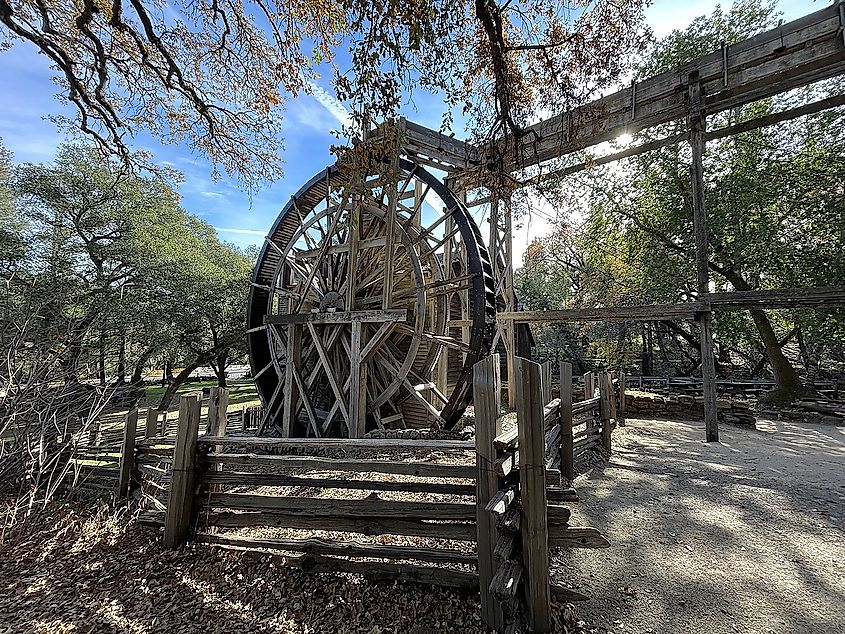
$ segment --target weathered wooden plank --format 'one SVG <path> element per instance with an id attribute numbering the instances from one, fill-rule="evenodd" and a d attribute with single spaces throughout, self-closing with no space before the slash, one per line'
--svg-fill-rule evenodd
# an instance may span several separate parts
<path id="1" fill-rule="evenodd" d="M 841 71 L 841 46 L 835 37 L 841 27 L 835 7 L 829 7 L 810 15 L 730 46 L 726 62 L 720 50 L 690 61 L 681 68 L 671 70 L 637 83 L 635 100 L 632 86 L 565 113 L 540 122 L 528 128 L 531 144 L 521 162 L 523 168 L 528 157 L 532 163 L 541 162 L 613 138 L 623 132 L 633 133 L 648 127 L 683 117 L 686 109 L 685 95 L 686 79 L 689 75 L 697 75 L 709 97 L 708 106 L 713 113 L 790 89 L 806 82 L 812 69 L 824 77 Z M 723 79 L 727 71 L 727 86 Z"/>
<path id="2" fill-rule="evenodd" d="M 492 513 L 496 515 L 503 515 L 516 497 L 516 487 L 508 487 L 508 488 L 498 490 L 485 506 L 484 508 L 488 513 Z"/>
<path id="3" fill-rule="evenodd" d="M 363 561 L 355 561 L 311 554 L 306 554 L 298 557 L 273 557 L 274 561 L 298 568 L 309 573 L 344 572 L 364 575 L 367 580 L 392 582 L 399 581 L 455 588 L 469 592 L 476 592 L 478 588 L 478 577 L 473 573 L 446 568 L 414 565 Z"/>
<path id="4" fill-rule="evenodd" d="M 407 321 L 408 313 L 407 309 L 392 309 L 390 310 L 367 310 L 314 313 L 274 314 L 265 316 L 265 323 L 285 325 L 310 323 L 317 324 L 373 323 Z"/>
<path id="5" fill-rule="evenodd" d="M 549 527 L 549 543 L 550 547 L 568 548 L 606 548 L 610 546 L 609 542 L 596 528 L 582 527 L 571 527 L 563 525 L 554 525 Z"/>
<path id="6" fill-rule="evenodd" d="M 476 444 L 472 441 L 423 439 L 385 438 L 360 438 L 356 439 L 342 438 L 277 438 L 248 436 L 250 437 L 235 437 L 203 436 L 198 439 L 198 443 L 202 445 L 212 445 L 224 447 L 259 447 L 268 449 L 283 448 L 359 449 L 383 449 L 392 448 L 404 450 L 427 449 L 442 451 L 447 450 L 474 450 Z"/>
<path id="7" fill-rule="evenodd" d="M 286 514 L 280 512 L 274 513 L 254 512 L 202 511 L 202 522 L 203 526 L 214 526 L 227 528 L 254 527 L 258 526 L 287 528 L 311 531 L 320 530 L 325 531 L 358 533 L 366 535 L 380 535 L 389 534 L 438 538 L 462 541 L 476 541 L 476 522 L 428 522 L 421 520 L 383 519 L 347 517 L 325 518 Z"/>
<path id="8" fill-rule="evenodd" d="M 284 513 L 294 515 L 303 515 L 311 517 L 330 517 L 391 518 L 445 520 L 475 520 L 475 505 L 464 503 L 426 502 L 410 502 L 386 500 L 375 498 L 352 499 L 297 497 L 227 493 L 220 494 L 201 495 L 200 499 L 209 507 Z"/>
<path id="9" fill-rule="evenodd" d="M 299 487 L 323 489 L 344 489 L 374 491 L 387 491 L 436 494 L 441 495 L 476 496 L 475 486 L 470 484 L 454 484 L 435 482 L 362 480 L 322 478 L 266 473 L 225 472 L 205 472 L 200 479 L 200 484 L 210 484 L 240 486 L 249 486 Z"/>
<path id="10" fill-rule="evenodd" d="M 585 601 L 591 599 L 590 595 L 556 584 L 552 584 L 550 588 L 552 596 L 564 602 L 581 601 Z"/>
<path id="11" fill-rule="evenodd" d="M 158 432 L 158 421 L 159 411 L 151 407 L 146 410 L 145 438 L 150 439 L 157 436 Z"/>
<path id="12" fill-rule="evenodd" d="M 597 396 L 593 398 L 589 398 L 585 401 L 580 401 L 572 404 L 572 415 L 580 414 L 584 414 L 588 412 L 592 412 L 598 409 L 601 402 L 600 398 Z"/>
<path id="13" fill-rule="evenodd" d="M 690 143 L 692 158 L 690 171 L 692 198 L 697 289 L 700 294 L 709 292 L 709 261 L 708 234 L 706 221 L 705 192 L 703 158 L 705 150 L 704 134 L 706 129 L 703 100 L 700 84 L 694 83 L 689 87 L 690 109 Z M 718 442 L 718 415 L 716 407 L 715 358 L 713 351 L 712 328 L 712 312 L 703 311 L 696 316 L 699 326 L 704 398 L 704 413 L 707 442 Z M 610 451 L 610 437 L 609 432 L 604 442 L 606 450 Z"/>
<path id="14" fill-rule="evenodd" d="M 514 549 L 514 534 L 503 533 L 503 534 L 498 535 L 494 550 L 494 556 L 496 561 L 500 563 L 510 558 Z"/>
<path id="15" fill-rule="evenodd" d="M 196 535 L 195 542 L 231 547 L 239 549 L 258 549 L 272 551 L 304 552 L 312 554 L 425 561 L 435 563 L 452 563 L 475 566 L 477 562 L 475 554 L 447 548 L 426 548 L 411 546 L 400 546 L 377 544 L 355 541 L 339 541 L 316 538 L 294 539 L 258 539 L 220 535 L 201 532 Z"/>
<path id="16" fill-rule="evenodd" d="M 501 600 L 506 602 L 514 598 L 523 575 L 523 565 L 518 561 L 513 559 L 509 559 L 502 564 L 498 569 L 489 586 L 490 591 Z"/>
<path id="17" fill-rule="evenodd" d="M 410 462 L 340 459 L 316 457 L 245 454 L 209 453 L 206 458 L 209 464 L 219 464 L 252 465 L 282 469 L 329 471 L 369 472 L 439 478 L 475 479 L 476 471 L 475 466 L 445 464 L 426 462 Z"/>

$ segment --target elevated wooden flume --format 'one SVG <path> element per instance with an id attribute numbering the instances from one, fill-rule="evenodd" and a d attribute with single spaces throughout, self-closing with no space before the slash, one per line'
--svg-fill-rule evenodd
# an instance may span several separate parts
<path id="1" fill-rule="evenodd" d="M 596 320 L 693 319 L 699 323 L 703 350 L 712 349 L 712 311 L 753 308 L 845 306 L 845 288 L 795 289 L 709 294 L 702 157 L 706 141 L 844 104 L 845 97 L 838 96 L 727 128 L 707 130 L 707 116 L 842 74 L 845 70 L 845 2 L 838 3 L 629 86 L 617 92 L 532 125 L 504 158 L 505 169 L 526 185 L 679 142 L 692 144 L 692 183 L 699 299 L 689 304 L 590 308 L 544 313 L 517 313 L 513 283 L 512 236 L 509 203 L 477 187 L 495 147 L 476 146 L 409 121 L 399 120 L 400 156 L 381 163 L 381 168 L 353 176 L 335 165 L 309 180 L 285 206 L 268 235 L 254 272 L 249 302 L 249 347 L 253 375 L 266 410 L 260 432 L 285 437 L 361 437 L 376 427 L 453 427 L 471 400 L 471 366 L 502 344 L 506 353 L 508 402 L 515 405 L 514 363 L 517 323 Z M 688 131 L 591 161 L 564 163 L 564 157 L 620 136 L 684 118 Z M 713 355 L 703 355 L 706 439 L 718 440 Z M 486 243 L 471 213 L 472 207 L 483 207 L 491 222 Z M 366 132 L 368 141 L 388 134 L 384 126 Z M 468 202 L 469 190 L 483 192 Z"/>

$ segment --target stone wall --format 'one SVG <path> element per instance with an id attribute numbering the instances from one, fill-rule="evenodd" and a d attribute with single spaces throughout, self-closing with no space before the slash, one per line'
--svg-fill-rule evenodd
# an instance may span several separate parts
<path id="1" fill-rule="evenodd" d="M 627 390 L 626 397 L 625 416 L 631 418 L 647 418 L 662 417 L 680 419 L 703 419 L 703 397 L 699 397 L 687 395 L 661 395 L 645 392 Z M 717 399 L 718 417 L 720 421 L 746 427 L 755 428 L 756 420 L 750 408 L 746 405 L 726 399 Z"/>

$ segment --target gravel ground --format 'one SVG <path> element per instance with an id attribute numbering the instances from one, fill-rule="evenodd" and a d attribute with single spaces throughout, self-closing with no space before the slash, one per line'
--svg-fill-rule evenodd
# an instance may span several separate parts
<path id="1" fill-rule="evenodd" d="M 579 614 L 599 632 L 731 633 L 838 634 L 845 630 L 845 427 L 761 420 L 756 431 L 722 425 L 720 445 L 703 443 L 703 423 L 630 419 L 627 426 L 614 432 L 614 452 L 609 463 L 594 464 L 574 482 L 582 501 L 574 506 L 572 524 L 596 526 L 612 541 L 610 550 L 570 551 L 553 556 L 555 572 L 593 595 L 593 599 L 578 606 Z"/>

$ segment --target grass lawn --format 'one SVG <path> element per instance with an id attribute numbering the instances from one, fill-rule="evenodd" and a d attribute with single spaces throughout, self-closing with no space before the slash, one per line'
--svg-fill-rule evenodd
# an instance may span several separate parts
<path id="1" fill-rule="evenodd" d="M 260 404 L 260 401 L 252 381 L 230 383 L 228 387 L 230 396 L 229 409 L 238 409 L 244 405 Z M 156 406 L 160 401 L 166 389 L 165 385 L 146 386 L 144 396 L 139 403 L 140 407 Z M 186 383 L 177 390 L 177 395 L 195 392 L 208 387 L 215 387 L 217 384 L 216 380 L 209 380 Z M 172 407 L 178 407 L 178 399 L 174 399 Z"/>

